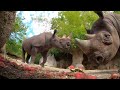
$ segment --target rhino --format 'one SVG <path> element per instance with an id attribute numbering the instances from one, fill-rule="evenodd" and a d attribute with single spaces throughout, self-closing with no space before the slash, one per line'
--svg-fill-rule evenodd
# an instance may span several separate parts
<path id="1" fill-rule="evenodd" d="M 113 59 L 116 55 L 116 54 L 120 52 L 120 47 L 119 49 L 120 45 L 120 16 L 119 14 L 111 13 L 104 14 L 102 11 L 95 11 L 95 13 L 99 16 L 98 20 L 96 20 L 93 24 L 91 29 L 89 30 L 87 30 L 87 34 L 85 34 L 86 38 L 86 40 L 83 40 L 76 38 L 75 39 L 77 45 L 83 52 L 87 57 L 90 68 L 91 69 L 96 69 L 101 65 L 105 65 Z"/>
<path id="2" fill-rule="evenodd" d="M 53 34 L 50 32 L 44 32 L 38 35 L 36 35 L 27 39 L 23 41 L 22 46 L 22 59 L 23 57 L 22 61 L 30 64 L 34 64 L 36 56 L 36 54 L 41 53 L 41 54 L 43 58 L 43 62 L 40 64 L 43 68 L 44 66 L 44 65 L 46 62 L 47 58 L 47 54 L 50 49 L 54 47 L 55 48 L 57 48 L 61 50 L 69 50 L 70 48 L 71 43 L 70 40 L 71 39 L 70 36 L 61 38 L 56 35 L 57 29 L 56 31 L 55 29 Z M 25 60 L 25 55 L 27 52 L 27 56 Z M 29 63 L 28 61 L 30 58 L 31 56 L 31 60 Z"/>

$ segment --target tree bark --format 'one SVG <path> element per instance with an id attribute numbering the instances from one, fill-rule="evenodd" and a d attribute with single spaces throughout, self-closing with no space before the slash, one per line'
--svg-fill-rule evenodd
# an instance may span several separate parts
<path id="1" fill-rule="evenodd" d="M 10 35 L 10 34 L 12 31 L 13 24 L 15 20 L 16 12 L 17 11 L 0 11 L 0 52 L 1 50 L 1 49 L 5 44 Z"/>

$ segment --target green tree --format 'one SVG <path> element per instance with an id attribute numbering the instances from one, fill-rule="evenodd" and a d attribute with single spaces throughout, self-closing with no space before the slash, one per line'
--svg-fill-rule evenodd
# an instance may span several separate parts
<path id="1" fill-rule="evenodd" d="M 80 62 L 81 58 L 82 54 L 83 54 L 80 49 L 76 47 L 78 46 L 75 44 L 75 38 L 85 39 L 84 35 L 86 34 L 86 29 L 91 29 L 92 24 L 98 19 L 98 16 L 92 11 L 63 11 L 58 13 L 58 17 L 57 18 L 53 18 L 51 22 L 52 26 L 51 28 L 53 29 L 57 29 L 58 31 L 58 36 L 61 36 L 65 34 L 68 36 L 72 31 L 72 47 L 70 52 L 71 52 L 73 56 L 72 59 L 73 60 L 72 65 L 76 65 L 76 61 L 79 64 L 81 61 Z M 54 49 L 50 51 L 52 52 L 51 53 L 55 54 L 54 55 L 59 57 L 59 56 L 61 52 L 58 50 Z"/>
<path id="2" fill-rule="evenodd" d="M 22 21 L 23 17 L 22 18 L 19 12 L 16 16 L 15 21 L 12 32 L 9 39 L 8 40 L 6 44 L 6 51 L 17 56 L 21 57 L 22 53 L 21 54 L 22 50 L 21 47 L 23 39 L 24 40 L 26 36 L 27 25 L 26 27 L 25 25 Z"/>
<path id="3" fill-rule="evenodd" d="M 97 20 L 98 17 L 94 12 L 90 11 L 62 11 L 58 13 L 58 17 L 57 18 L 53 18 L 51 22 L 52 26 L 51 25 L 51 29 L 55 30 L 56 28 L 58 31 L 57 35 L 61 37 L 62 36 L 65 34 L 68 36 L 72 31 L 72 42 L 73 50 L 76 46 L 74 41 L 76 37 L 77 38 L 84 39 L 84 35 L 86 32 L 85 28 L 90 29 L 95 20 Z M 45 24 L 49 23 L 46 21 L 48 20 L 44 17 L 43 16 L 45 12 L 44 12 L 40 14 L 41 15 L 35 18 L 33 18 L 33 20 L 37 20 L 39 22 L 44 22 L 44 21 L 48 23 L 45 23 Z M 59 50 L 57 49 L 51 49 L 50 52 L 51 53 L 57 55 L 55 56 L 59 56 Z"/>
<path id="4" fill-rule="evenodd" d="M 114 13 L 120 14 L 120 11 L 114 11 Z"/>
<path id="5" fill-rule="evenodd" d="M 84 35 L 86 32 L 86 27 L 87 29 L 89 28 L 90 30 L 91 26 L 98 17 L 94 12 L 90 11 L 63 11 L 58 13 L 58 18 L 53 18 L 51 22 L 52 26 L 52 27 L 50 28 L 59 30 L 58 35 L 59 36 L 61 36 L 65 34 L 68 35 L 72 32 L 72 38 L 73 46 L 75 46 L 74 44 L 74 40 L 76 37 L 82 39 L 84 39 Z"/>

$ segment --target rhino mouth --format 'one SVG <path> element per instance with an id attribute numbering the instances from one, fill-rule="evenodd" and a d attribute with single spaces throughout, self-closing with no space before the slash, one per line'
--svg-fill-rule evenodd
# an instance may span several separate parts
<path id="1" fill-rule="evenodd" d="M 104 59 L 103 65 L 105 65 L 111 60 L 107 59 L 105 61 Z"/>
<path id="2" fill-rule="evenodd" d="M 68 51 L 69 51 L 70 48 L 68 48 L 61 46 L 63 47 L 59 47 L 60 50 L 63 51 L 61 50 Z"/>
<path id="3" fill-rule="evenodd" d="M 71 46 L 65 45 L 67 46 L 62 46 L 62 48 L 61 49 L 65 51 L 70 51 Z"/>

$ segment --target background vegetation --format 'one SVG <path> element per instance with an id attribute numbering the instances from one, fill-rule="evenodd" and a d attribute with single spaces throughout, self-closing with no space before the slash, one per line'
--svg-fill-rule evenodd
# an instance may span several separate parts
<path id="1" fill-rule="evenodd" d="M 89 29 L 90 29 L 92 25 L 98 18 L 98 16 L 92 11 L 62 11 L 58 13 L 58 17 L 56 18 L 52 18 L 52 21 L 50 22 L 52 25 L 51 29 L 57 29 L 58 31 L 57 35 L 61 37 L 62 36 L 65 34 L 68 36 L 71 32 L 72 34 L 72 48 L 75 48 L 76 46 L 74 42 L 74 39 L 77 38 L 83 39 L 85 38 L 84 35 L 86 32 L 86 28 Z M 20 57 L 21 57 L 21 49 L 22 41 L 25 39 L 26 35 L 26 31 L 28 27 L 22 22 L 23 17 L 20 16 L 20 14 L 17 14 L 16 19 L 14 25 L 13 32 L 12 32 L 10 37 L 8 41 L 7 42 L 7 52 L 9 52 Z M 57 55 L 55 56 L 60 56 L 61 52 L 57 49 L 52 49 L 51 48 L 50 53 Z M 47 19 L 44 19 L 44 17 L 40 18 L 42 17 L 35 17 L 37 18 L 33 18 L 33 20 L 36 19 L 41 22 Z M 36 63 L 40 62 L 39 61 L 40 56 L 41 58 L 40 54 L 39 54 L 36 59 Z M 114 11 L 114 13 L 120 13 L 120 11 Z"/>
<path id="2" fill-rule="evenodd" d="M 10 37 L 6 43 L 6 51 L 11 54 L 13 54 L 19 57 L 23 56 L 22 55 L 21 51 L 22 53 L 21 45 L 22 47 L 22 41 L 25 39 L 26 35 L 27 27 L 22 21 L 23 17 L 20 16 L 20 13 L 16 15 L 16 17 L 12 32 L 10 36 Z"/>

